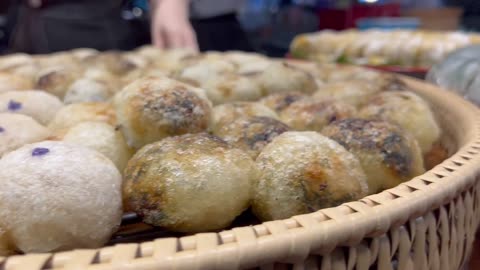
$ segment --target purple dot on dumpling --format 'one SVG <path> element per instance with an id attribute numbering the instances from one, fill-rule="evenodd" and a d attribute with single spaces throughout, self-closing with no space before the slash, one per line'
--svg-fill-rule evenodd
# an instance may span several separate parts
<path id="1" fill-rule="evenodd" d="M 6 130 L 4 128 L 0 126 L 0 133 L 4 132 Z"/>
<path id="2" fill-rule="evenodd" d="M 21 103 L 14 100 L 10 100 L 8 104 L 8 110 L 13 111 L 14 111 L 18 110 L 22 108 L 22 104 Z"/>
<path id="3" fill-rule="evenodd" d="M 39 148 L 34 148 L 32 152 L 32 156 L 42 156 L 48 153 L 49 153 L 49 149 L 48 148 L 44 148 L 38 147 Z"/>

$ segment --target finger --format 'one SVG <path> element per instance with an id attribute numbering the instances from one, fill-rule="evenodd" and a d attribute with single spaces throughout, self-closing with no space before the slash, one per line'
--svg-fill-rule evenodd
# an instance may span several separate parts
<path id="1" fill-rule="evenodd" d="M 195 32 L 192 30 L 188 30 L 185 35 L 184 38 L 184 44 L 186 48 L 188 48 L 192 49 L 196 52 L 200 51 L 199 50 L 198 42 L 196 36 Z"/>
<path id="2" fill-rule="evenodd" d="M 170 48 L 183 48 L 184 46 L 183 36 L 181 32 L 179 31 L 172 31 L 174 30 L 167 32 L 167 47 Z"/>
<path id="3" fill-rule="evenodd" d="M 163 36 L 161 30 L 152 30 L 152 41 L 154 46 L 158 48 L 163 49 L 165 48 L 165 44 Z"/>

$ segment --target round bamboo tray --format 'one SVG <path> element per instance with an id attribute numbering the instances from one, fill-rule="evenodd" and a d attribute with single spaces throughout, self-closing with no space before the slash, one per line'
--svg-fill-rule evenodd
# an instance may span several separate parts
<path id="1" fill-rule="evenodd" d="M 403 78 L 415 91 L 430 101 L 439 119 L 444 131 L 442 143 L 452 156 L 426 173 L 396 187 L 354 202 L 308 214 L 252 226 L 238 227 L 218 233 L 205 233 L 182 237 L 159 238 L 150 242 L 123 244 L 93 250 L 78 250 L 49 254 L 31 254 L 0 258 L 0 268 L 5 270 L 22 269 L 228 269 L 360 269 L 402 270 L 407 269 L 461 269 L 469 257 L 480 217 L 480 114 L 477 108 L 454 94 L 415 79 Z"/>

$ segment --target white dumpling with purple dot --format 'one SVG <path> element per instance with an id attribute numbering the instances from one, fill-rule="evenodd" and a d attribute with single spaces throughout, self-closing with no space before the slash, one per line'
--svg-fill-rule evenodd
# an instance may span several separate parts
<path id="1" fill-rule="evenodd" d="M 5 247 L 11 247 L 23 252 L 47 252 L 80 248 L 94 248 L 99 247 L 106 243 L 120 224 L 122 213 L 122 202 L 121 193 L 122 179 L 120 173 L 112 162 L 100 153 L 87 148 L 57 141 L 46 141 L 38 143 L 26 145 L 4 156 L 0 161 L 0 183 L 2 187 L 0 191 L 0 230 L 5 232 L 2 237 L 3 242 L 0 246 Z M 4 254 L 9 250 L 0 249 Z"/>
<path id="2" fill-rule="evenodd" d="M 63 103 L 55 96 L 43 91 L 35 90 L 26 90 L 24 91 L 13 91 L 5 92 L 0 94 L 0 112 L 4 112 L 28 115 L 43 125 L 47 125 L 54 117 L 58 110 L 59 110 L 63 107 Z"/>
<path id="3" fill-rule="evenodd" d="M 29 116 L 20 114 L 4 113 L 0 113 L 0 157 L 7 153 L 16 149 L 26 144 L 37 142 L 44 140 L 50 135 L 49 129 L 39 124 L 39 123 Z"/>

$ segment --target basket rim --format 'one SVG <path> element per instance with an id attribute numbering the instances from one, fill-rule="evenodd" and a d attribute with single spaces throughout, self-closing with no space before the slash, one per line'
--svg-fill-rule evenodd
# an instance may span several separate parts
<path id="1" fill-rule="evenodd" d="M 382 235 L 392 228 L 400 226 L 410 219 L 419 217 L 432 210 L 452 200 L 476 182 L 476 178 L 480 173 L 480 111 L 476 106 L 456 95 L 426 82 L 399 75 L 416 93 L 429 95 L 428 99 L 434 99 L 451 112 L 464 119 L 458 126 L 464 131 L 456 153 L 429 171 L 391 189 L 331 208 L 323 209 L 313 213 L 296 216 L 287 219 L 265 222 L 261 224 L 235 228 L 217 233 L 202 233 L 176 238 L 162 238 L 143 243 L 123 244 L 95 249 L 85 249 L 53 253 L 16 255 L 8 257 L 0 257 L 0 268 L 11 269 L 48 269 L 67 268 L 72 266 L 92 269 L 119 268 L 133 269 L 154 268 L 206 269 L 215 268 L 247 268 L 276 261 L 289 263 L 302 261 L 311 253 L 326 254 L 338 245 L 347 245 L 360 243 L 364 238 Z"/>

